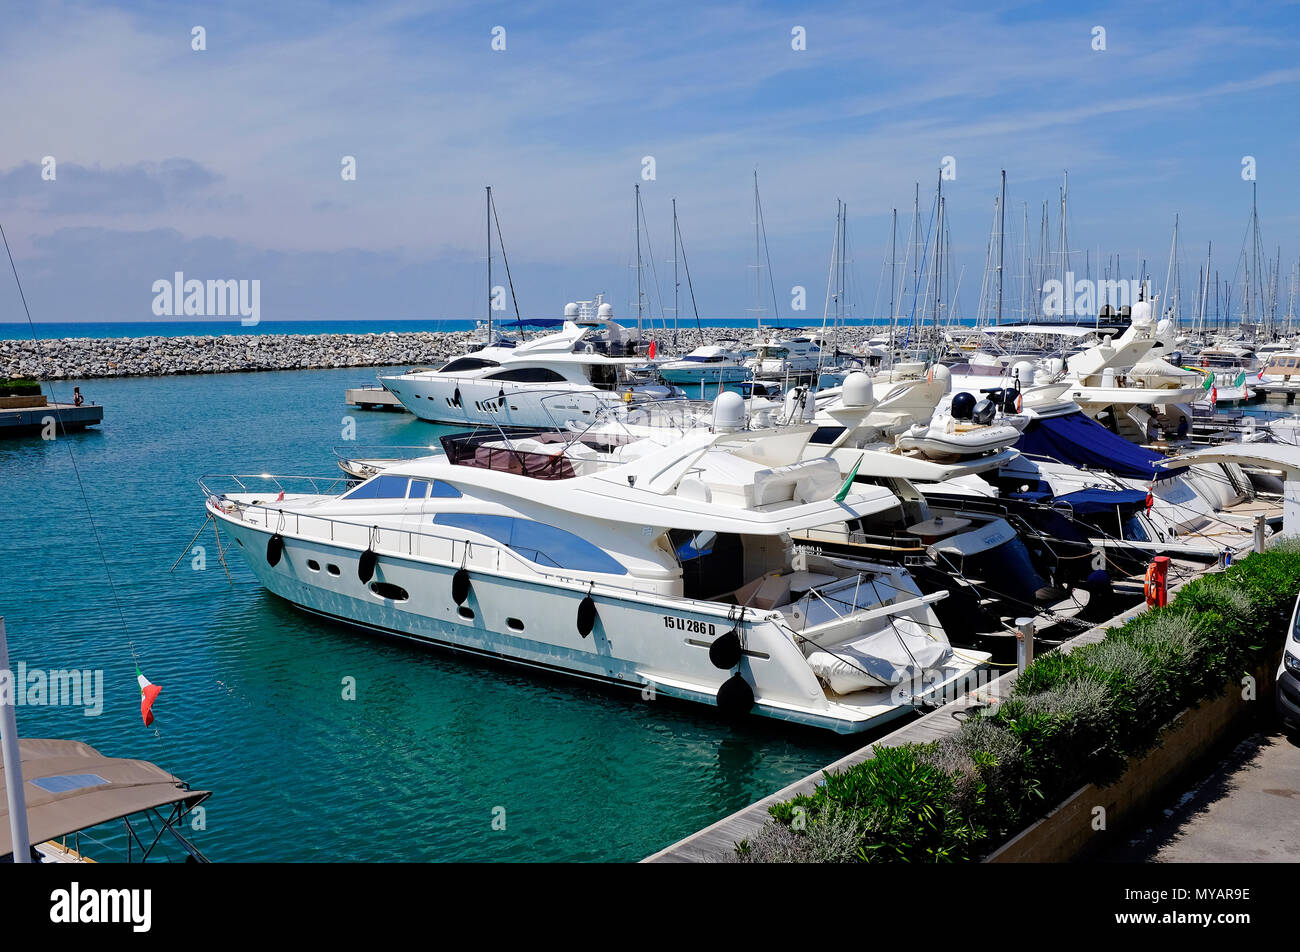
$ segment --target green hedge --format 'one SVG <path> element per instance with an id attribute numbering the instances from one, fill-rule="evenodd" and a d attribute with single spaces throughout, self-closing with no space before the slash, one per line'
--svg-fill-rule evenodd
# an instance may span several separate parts
<path id="1" fill-rule="evenodd" d="M 27 379 L 6 379 L 0 378 L 0 396 L 23 396 L 40 395 L 42 391 L 40 383 Z"/>
<path id="2" fill-rule="evenodd" d="M 1041 656 L 1030 665 L 1000 705 L 966 721 L 956 733 L 934 743 L 877 748 L 874 758 L 841 772 L 827 773 L 814 792 L 771 807 L 772 822 L 753 839 L 738 843 L 735 858 L 742 862 L 801 861 L 976 861 L 1087 782 L 1105 786 L 1119 778 L 1129 758 L 1155 747 L 1162 729 L 1181 711 L 1220 694 L 1228 680 L 1238 680 L 1282 642 L 1300 584 L 1300 543 L 1287 540 L 1183 586 L 1168 607 L 1148 611 L 1111 630 L 1102 642 Z"/>

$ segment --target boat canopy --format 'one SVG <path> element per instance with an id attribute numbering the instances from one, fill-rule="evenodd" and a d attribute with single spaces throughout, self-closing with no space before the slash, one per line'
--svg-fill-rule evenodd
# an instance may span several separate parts
<path id="1" fill-rule="evenodd" d="M 1120 477 L 1148 480 L 1168 478 L 1184 471 L 1161 468 L 1164 455 L 1137 445 L 1107 429 L 1080 412 L 1055 417 L 1031 419 L 1015 447 L 1026 457 L 1048 459 L 1074 466 L 1106 470 Z"/>
<path id="2" fill-rule="evenodd" d="M 1052 504 L 1068 504 L 1076 515 L 1087 515 L 1113 511 L 1117 508 L 1132 508 L 1145 506 L 1147 495 L 1144 491 L 1134 489 L 1118 490 L 1098 488 L 1090 488 L 1054 497 Z"/>
<path id="3" fill-rule="evenodd" d="M 19 746 L 31 844 L 35 845 L 126 816 L 176 803 L 185 812 L 209 797 L 210 791 L 192 790 L 166 770 L 146 761 L 107 757 L 84 743 L 57 739 L 20 739 Z M 0 800 L 0 858 L 13 852 L 7 803 Z M 0 786 L 4 786 L 5 772 L 0 767 Z"/>

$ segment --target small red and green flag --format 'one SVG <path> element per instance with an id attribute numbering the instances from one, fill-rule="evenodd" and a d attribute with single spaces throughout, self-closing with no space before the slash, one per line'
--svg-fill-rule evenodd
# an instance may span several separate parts
<path id="1" fill-rule="evenodd" d="M 156 698 L 161 691 L 161 687 L 153 684 L 142 674 L 137 665 L 136 672 L 141 694 L 141 713 L 145 727 L 150 726 L 153 722 L 152 706 Z"/>

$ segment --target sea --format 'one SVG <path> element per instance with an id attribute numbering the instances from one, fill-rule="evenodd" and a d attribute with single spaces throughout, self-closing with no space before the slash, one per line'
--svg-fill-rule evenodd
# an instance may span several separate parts
<path id="1" fill-rule="evenodd" d="M 13 665 L 37 671 L 86 670 L 103 677 L 102 712 L 87 705 L 24 704 L 17 709 L 19 736 L 82 740 L 107 755 L 153 761 L 197 789 L 213 791 L 199 830 L 183 830 L 214 861 L 635 861 L 832 762 L 862 742 L 758 719 L 729 725 L 710 710 L 620 693 L 373 637 L 308 616 L 261 589 L 236 547 L 222 558 L 196 481 L 205 474 L 275 473 L 337 476 L 337 455 L 368 445 L 433 446 L 445 430 L 402 413 L 357 411 L 344 404 L 344 388 L 373 382 L 380 368 L 54 382 L 54 395 L 64 400 L 74 384 L 106 410 L 102 427 L 48 441 L 37 437 L 0 440 L 0 601 Z M 82 848 L 95 859 L 121 858 L 121 830 L 109 826 Z M 143 722 L 136 670 L 161 689 L 149 728 Z M 130 336 L 141 326 L 77 324 L 75 336 Z M 292 325 L 309 333 L 367 327 L 366 321 Z M 200 325 L 142 325 L 151 333 L 193 333 Z M 289 326 L 267 323 L 247 333 L 276 333 Z M 68 325 L 44 325 L 42 334 L 58 337 Z"/>

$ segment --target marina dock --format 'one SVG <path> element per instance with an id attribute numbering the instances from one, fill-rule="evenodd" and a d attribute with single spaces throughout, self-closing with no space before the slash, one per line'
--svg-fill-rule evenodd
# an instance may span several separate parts
<path id="1" fill-rule="evenodd" d="M 103 422 L 104 406 L 97 404 L 85 404 L 79 407 L 72 404 L 54 403 L 35 407 L 0 408 L 0 437 L 28 436 L 41 433 L 53 422 L 55 434 L 80 431 Z"/>
<path id="2" fill-rule="evenodd" d="M 346 388 L 345 395 L 345 401 L 348 405 L 357 407 L 363 410 L 383 410 L 401 412 L 409 412 L 396 396 L 385 388 L 376 386 Z"/>

